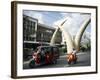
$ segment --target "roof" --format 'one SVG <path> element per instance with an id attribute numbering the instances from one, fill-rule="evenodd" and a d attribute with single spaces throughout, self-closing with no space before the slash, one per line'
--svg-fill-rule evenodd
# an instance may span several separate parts
<path id="1" fill-rule="evenodd" d="M 52 29 L 56 30 L 54 29 L 57 29 L 51 26 L 46 25 L 44 24 L 38 23 L 38 25 L 46 28 Z"/>
<path id="2" fill-rule="evenodd" d="M 25 15 L 23 15 L 23 17 L 27 17 L 29 19 L 38 21 L 38 19 Z"/>

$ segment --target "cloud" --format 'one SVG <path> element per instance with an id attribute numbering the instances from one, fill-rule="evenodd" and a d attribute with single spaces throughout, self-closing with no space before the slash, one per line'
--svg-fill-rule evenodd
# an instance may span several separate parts
<path id="1" fill-rule="evenodd" d="M 63 17 L 64 18 L 59 20 L 55 22 L 54 21 L 54 25 L 58 25 L 59 26 L 64 20 L 68 20 L 64 23 L 63 28 L 67 31 L 72 35 L 75 35 L 79 29 L 84 20 L 88 17 L 90 17 L 90 14 L 86 14 L 76 13 L 61 13 Z"/>
<path id="2" fill-rule="evenodd" d="M 38 22 L 44 24 L 43 16 L 44 15 L 38 12 L 34 11 L 32 11 L 24 10 L 23 14 L 34 18 L 38 19 Z"/>
<path id="3" fill-rule="evenodd" d="M 60 26 L 65 20 L 68 21 L 69 19 L 69 17 L 65 17 L 65 18 L 58 20 L 53 23 L 54 26 Z"/>

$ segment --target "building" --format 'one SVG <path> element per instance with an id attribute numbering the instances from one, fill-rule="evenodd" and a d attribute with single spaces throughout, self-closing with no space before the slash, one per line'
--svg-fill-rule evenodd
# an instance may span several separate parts
<path id="1" fill-rule="evenodd" d="M 50 41 L 55 30 L 55 28 L 47 26 L 43 24 L 38 23 L 37 30 L 37 34 L 36 38 L 38 42 L 45 42 L 50 43 Z M 60 30 L 57 35 L 57 38 L 55 43 L 57 44 L 61 44 L 62 40 L 62 36 Z"/>
<path id="2" fill-rule="evenodd" d="M 36 46 L 37 44 L 37 46 L 42 44 L 43 45 L 49 44 L 53 34 L 55 30 L 55 28 L 42 24 L 38 23 L 38 20 L 34 18 L 24 15 L 23 16 L 23 37 L 24 47 L 34 47 L 34 44 Z M 57 35 L 57 38 L 55 44 L 61 44 L 62 40 L 62 34 L 60 30 Z"/>
<path id="3" fill-rule="evenodd" d="M 37 26 L 38 20 L 36 19 L 30 18 L 32 17 L 26 16 L 24 14 L 23 19 L 23 40 L 26 41 L 36 41 L 36 36 Z"/>

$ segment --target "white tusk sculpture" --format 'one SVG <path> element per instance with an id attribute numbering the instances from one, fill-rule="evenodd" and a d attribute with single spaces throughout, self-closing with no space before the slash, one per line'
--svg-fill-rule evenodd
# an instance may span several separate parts
<path id="1" fill-rule="evenodd" d="M 57 32 L 59 31 L 59 27 L 57 27 L 57 28 L 53 34 L 52 39 L 51 37 L 50 45 L 54 45 L 55 43 Z"/>
<path id="2" fill-rule="evenodd" d="M 57 33 L 59 30 L 60 29 L 64 35 L 65 40 L 67 45 L 67 52 L 68 54 L 72 52 L 74 47 L 76 50 L 79 50 L 80 44 L 81 39 L 84 32 L 88 24 L 90 23 L 91 19 L 89 18 L 87 18 L 83 23 L 76 35 L 75 40 L 76 41 L 72 40 L 72 39 L 71 35 L 67 32 L 69 31 L 65 31 L 63 27 L 63 25 L 66 21 L 65 19 L 59 27 L 58 25 L 58 27 L 55 31 L 50 42 L 50 45 L 54 45 L 56 38 Z"/>
<path id="3" fill-rule="evenodd" d="M 76 35 L 74 45 L 75 43 L 75 47 L 78 51 L 80 47 L 80 42 L 83 34 L 86 28 L 90 22 L 92 20 L 89 18 L 87 18 L 83 23 L 80 28 Z"/>
<path id="4" fill-rule="evenodd" d="M 68 53 L 72 52 L 74 45 L 73 47 L 73 42 L 70 34 L 62 28 L 63 24 L 68 20 L 64 20 L 61 24 L 59 27 L 58 25 L 58 27 L 55 31 L 51 39 L 50 44 L 50 45 L 54 45 L 56 38 L 57 33 L 59 30 L 60 29 L 64 35 L 65 40 L 67 45 L 67 51 Z"/>
<path id="5" fill-rule="evenodd" d="M 58 26 L 53 34 L 52 39 L 51 37 L 50 45 L 54 45 L 55 44 L 56 36 L 60 28 L 58 27 L 60 26 Z M 62 26 L 66 21 L 65 19 L 60 25 Z"/>
<path id="6" fill-rule="evenodd" d="M 65 31 L 64 28 L 63 29 L 61 25 L 60 27 L 59 27 L 62 32 L 64 35 L 65 41 L 67 45 L 67 53 L 68 53 L 72 52 L 74 47 L 73 44 L 72 38 L 68 31 Z"/>

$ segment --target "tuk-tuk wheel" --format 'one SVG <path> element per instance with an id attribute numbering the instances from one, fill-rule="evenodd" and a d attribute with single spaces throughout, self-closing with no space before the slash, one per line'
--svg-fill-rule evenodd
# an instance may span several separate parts
<path id="1" fill-rule="evenodd" d="M 57 64 L 57 60 L 55 60 L 54 59 L 53 64 Z"/>
<path id="2" fill-rule="evenodd" d="M 35 66 L 35 61 L 33 60 L 31 60 L 29 64 L 30 69 L 31 68 L 34 68 Z"/>
<path id="3" fill-rule="evenodd" d="M 76 61 L 75 59 L 74 64 L 76 64 L 77 60 Z"/>
<path id="4" fill-rule="evenodd" d="M 71 63 L 71 61 L 68 61 L 69 66 Z"/>

